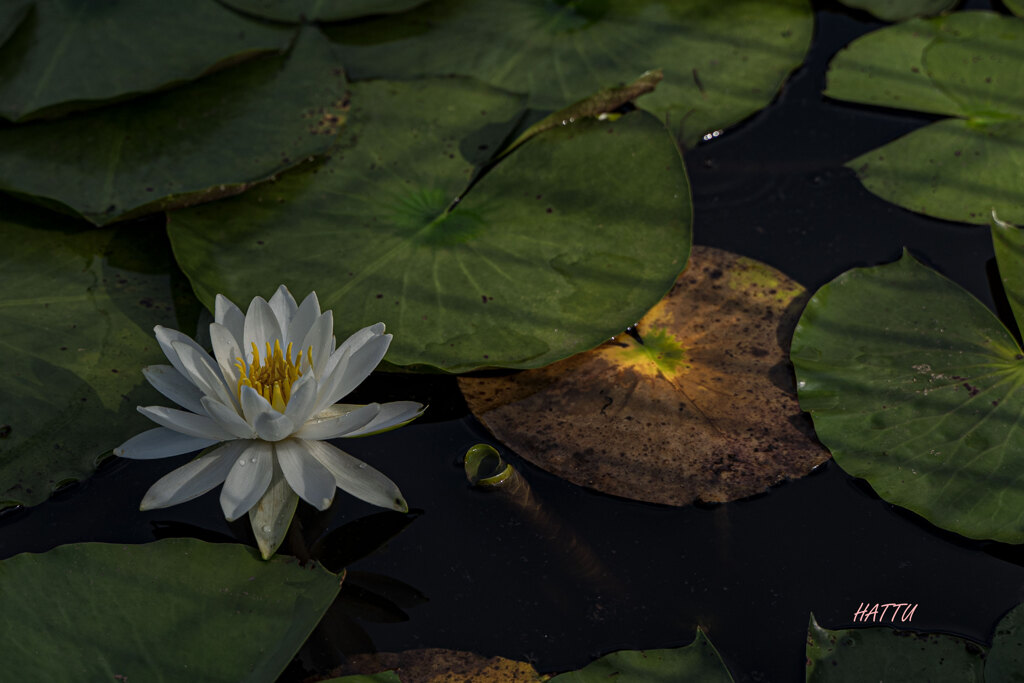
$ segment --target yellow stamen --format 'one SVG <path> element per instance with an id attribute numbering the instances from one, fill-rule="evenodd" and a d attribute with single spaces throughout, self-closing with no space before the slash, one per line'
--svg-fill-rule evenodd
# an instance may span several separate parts
<path id="1" fill-rule="evenodd" d="M 286 350 L 282 351 L 280 340 L 275 340 L 273 349 L 268 341 L 262 360 L 257 345 L 252 343 L 253 360 L 247 365 L 243 358 L 236 358 L 235 365 L 239 373 L 237 392 L 240 401 L 242 386 L 249 386 L 262 396 L 279 412 L 283 413 L 292 394 L 291 389 L 292 385 L 303 374 L 303 351 L 299 351 L 298 355 L 292 360 L 292 343 L 288 344 Z M 312 346 L 305 351 L 305 358 L 307 365 L 312 366 Z"/>

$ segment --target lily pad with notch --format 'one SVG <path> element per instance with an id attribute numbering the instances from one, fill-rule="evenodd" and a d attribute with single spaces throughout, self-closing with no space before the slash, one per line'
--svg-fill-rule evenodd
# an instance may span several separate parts
<path id="1" fill-rule="evenodd" d="M 4 675 L 16 680 L 130 680 L 254 682 L 276 680 L 337 594 L 342 580 L 320 567 L 304 567 L 292 558 L 277 557 L 263 562 L 254 550 L 231 544 L 211 544 L 190 539 L 169 539 L 142 545 L 86 543 L 61 546 L 42 554 L 24 553 L 0 562 L 0 608 L 5 616 L 0 631 L 4 644 Z"/>
<path id="2" fill-rule="evenodd" d="M 708 133 L 733 125 L 769 104 L 791 72 L 801 64 L 810 44 L 814 13 L 806 0 L 759 0 L 617 3 L 600 0 L 567 1 L 563 0 L 437 0 L 407 13 L 328 28 L 328 34 L 342 45 L 350 79 L 401 78 L 453 74 L 472 76 L 497 87 L 527 95 L 530 108 L 554 111 L 595 91 L 631 81 L 646 70 L 664 69 L 665 79 L 657 91 L 637 104 L 661 119 L 684 145 L 691 146 Z"/>
<path id="3" fill-rule="evenodd" d="M 235 194 L 328 150 L 344 120 L 346 85 L 336 51 L 314 27 L 303 30 L 289 54 L 259 57 L 183 87 L 55 121 L 42 121 L 0 128 L 0 189 L 63 211 L 79 214 L 97 225 Z"/>
<path id="4" fill-rule="evenodd" d="M 108 3 L 58 0 L 35 0 L 31 14 L 17 33 L 0 51 L 0 116 L 17 121 L 61 115 L 73 110 L 92 107 L 189 82 L 217 69 L 263 53 L 284 51 L 295 37 L 295 30 L 250 20 L 210 0 L 179 0 L 173 3 L 156 0 Z"/>
<path id="5" fill-rule="evenodd" d="M 376 81 L 352 84 L 352 109 L 338 147 L 322 165 L 288 174 L 240 197 L 171 213 L 168 230 L 176 255 L 200 299 L 211 306 L 215 292 L 242 298 L 267 289 L 266 272 L 273 271 L 294 291 L 316 289 L 324 306 L 335 309 L 338 336 L 382 320 L 395 335 L 387 359 L 391 364 L 459 372 L 484 367 L 538 367 L 596 345 L 636 319 L 663 295 L 685 264 L 689 252 L 691 211 L 688 183 L 678 149 L 662 125 L 648 113 L 634 112 L 612 122 L 588 118 L 541 132 L 491 164 L 518 127 L 523 111 L 522 98 L 464 78 Z"/>
<path id="6" fill-rule="evenodd" d="M 787 357 L 787 341 L 805 297 L 803 287 L 768 266 L 716 249 L 695 246 L 690 264 L 666 297 L 636 324 L 636 336 L 621 334 L 597 348 L 541 369 L 502 376 L 460 377 L 459 382 L 471 411 L 505 444 L 531 462 L 574 483 L 623 497 L 671 505 L 686 505 L 697 501 L 722 502 L 753 495 L 784 479 L 801 477 L 829 457 L 801 419 Z"/>
<path id="7" fill-rule="evenodd" d="M 819 437 L 838 463 L 849 474 L 866 479 L 883 499 L 916 512 L 937 526 L 973 538 L 992 539 L 1014 544 L 1024 542 L 1024 377 L 1024 353 L 1013 335 L 987 308 L 955 284 L 906 254 L 896 263 L 848 271 L 820 289 L 809 302 L 793 336 L 792 357 L 797 374 L 801 407 L 811 413 Z M 1020 326 L 1024 237 L 1016 227 L 998 224 L 993 228 L 997 261 L 1017 322 Z"/>
<path id="8" fill-rule="evenodd" d="M 1024 164 L 1024 72 L 1018 67 L 1024 55 L 1024 20 L 990 12 L 972 11 L 931 19 L 919 19 L 879 30 L 854 41 L 835 57 L 829 65 L 827 95 L 848 101 L 956 117 L 937 121 L 847 163 L 870 192 L 903 208 L 947 220 L 986 225 L 993 206 L 1004 220 L 1024 223 L 1024 191 L 1019 170 Z"/>

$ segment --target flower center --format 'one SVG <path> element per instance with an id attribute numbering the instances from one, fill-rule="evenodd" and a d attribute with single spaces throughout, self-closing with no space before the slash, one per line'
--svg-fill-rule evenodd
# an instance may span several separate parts
<path id="1" fill-rule="evenodd" d="M 279 340 L 275 340 L 273 350 L 267 341 L 265 358 L 261 359 L 259 350 L 256 344 L 252 343 L 253 359 L 246 370 L 245 361 L 241 358 L 236 358 L 235 365 L 239 371 L 237 393 L 240 401 L 242 386 L 250 386 L 266 399 L 275 410 L 283 413 L 291 395 L 291 386 L 302 374 L 303 351 L 299 351 L 298 355 L 292 361 L 292 343 L 288 344 L 287 348 L 283 353 Z M 308 366 L 312 361 L 312 346 L 305 352 Z"/>

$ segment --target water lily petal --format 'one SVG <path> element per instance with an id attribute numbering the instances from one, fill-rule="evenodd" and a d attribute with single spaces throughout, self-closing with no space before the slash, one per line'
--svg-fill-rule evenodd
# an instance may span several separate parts
<path id="1" fill-rule="evenodd" d="M 234 397 L 228 390 L 219 371 L 214 365 L 212 359 L 203 351 L 176 341 L 171 343 L 183 365 L 187 376 L 205 395 L 218 400 L 226 406 L 236 405 Z"/>
<path id="2" fill-rule="evenodd" d="M 291 322 L 297 311 L 297 305 L 295 299 L 285 285 L 281 284 L 270 299 L 268 303 L 277 318 L 282 333 L 281 342 L 283 348 L 287 346 L 287 342 L 293 339 L 289 332 Z"/>
<path id="3" fill-rule="evenodd" d="M 211 342 L 215 358 L 221 373 L 229 388 L 237 386 L 239 378 L 239 371 L 236 365 L 238 359 L 244 359 L 241 349 L 235 336 L 226 326 L 213 322 L 209 327 Z"/>
<path id="4" fill-rule="evenodd" d="M 220 499 L 221 506 L 227 520 L 234 521 L 256 504 L 266 491 L 272 478 L 273 462 L 271 445 L 258 440 L 239 442 L 245 444 L 245 448 L 235 460 L 232 467 L 225 480 Z"/>
<path id="5" fill-rule="evenodd" d="M 172 366 L 168 365 L 153 365 L 143 369 L 144 377 L 156 390 L 179 405 L 195 413 L 202 413 L 202 406 L 200 400 L 203 395 L 201 390 L 184 375 Z"/>
<path id="6" fill-rule="evenodd" d="M 266 491 L 257 504 L 249 510 L 250 523 L 263 559 L 269 560 L 277 550 L 284 539 L 296 509 L 298 497 L 286 481 L 279 465 L 275 462 L 270 483 Z"/>
<path id="7" fill-rule="evenodd" d="M 291 488 L 304 500 L 320 510 L 326 510 L 331 504 L 337 487 L 334 475 L 322 464 L 310 454 L 303 441 L 295 439 L 286 439 L 275 444 L 275 451 L 279 465 Z"/>
<path id="8" fill-rule="evenodd" d="M 260 297 L 255 297 L 252 302 L 245 316 L 244 341 L 243 347 L 247 355 L 246 359 L 249 364 L 253 361 L 252 350 L 252 345 L 255 344 L 261 356 L 266 353 L 266 345 L 269 341 L 272 348 L 274 341 L 282 338 L 281 327 L 275 314 L 266 301 Z"/>
<path id="9" fill-rule="evenodd" d="M 229 440 L 234 436 L 209 417 L 162 406 L 137 406 L 138 412 L 160 425 L 175 431 L 191 436 L 219 441 Z"/>
<path id="10" fill-rule="evenodd" d="M 133 459 L 154 459 L 173 456 L 200 450 L 216 443 L 219 440 L 191 436 L 163 427 L 159 427 L 141 433 L 131 438 L 113 450 L 114 455 L 121 457 Z"/>
<path id="11" fill-rule="evenodd" d="M 322 388 L 318 398 L 317 407 L 321 409 L 338 401 L 357 387 L 375 369 L 386 353 L 392 337 L 389 333 L 372 338 L 353 352 L 347 361 L 342 361 L 335 370 L 333 375 L 327 377 L 324 381 L 327 386 Z"/>
<path id="12" fill-rule="evenodd" d="M 142 511 L 168 507 L 192 500 L 224 482 L 235 460 L 246 446 L 243 442 L 231 441 L 169 473 L 152 485 L 145 495 L 140 505 Z"/>
<path id="13" fill-rule="evenodd" d="M 337 349 L 333 351 L 327 365 L 322 374 L 325 375 L 330 375 L 334 373 L 341 362 L 345 359 L 349 358 L 352 354 L 371 340 L 384 334 L 385 327 L 384 323 L 376 323 L 376 324 L 362 328 L 346 339 Z"/>
<path id="14" fill-rule="evenodd" d="M 396 428 L 408 423 L 422 415 L 426 407 L 417 402 L 407 401 L 397 401 L 381 404 L 379 413 L 368 423 L 343 435 L 344 438 L 358 437 L 376 434 Z"/>
<path id="15" fill-rule="evenodd" d="M 243 385 L 240 390 L 240 403 L 246 421 L 251 425 L 255 426 L 256 420 L 260 415 L 269 412 L 276 412 L 267 400 L 254 389 L 251 386 Z"/>
<path id="16" fill-rule="evenodd" d="M 315 292 L 310 292 L 299 306 L 289 325 L 289 339 L 297 345 L 293 350 L 293 360 L 298 351 L 307 349 L 303 341 L 315 322 L 321 315 L 319 303 Z"/>
<path id="17" fill-rule="evenodd" d="M 202 400 L 202 406 L 208 415 L 226 431 L 236 438 L 245 439 L 253 439 L 257 436 L 254 427 L 248 423 L 232 408 L 225 406 L 219 402 L 205 396 Z"/>
<path id="18" fill-rule="evenodd" d="M 331 346 L 333 335 L 333 315 L 331 311 L 327 311 L 315 321 L 301 341 L 301 348 L 304 352 L 312 348 L 312 363 L 313 373 L 317 378 L 321 378 L 331 356 Z"/>
<path id="19" fill-rule="evenodd" d="M 295 431 L 295 425 L 286 415 L 279 413 L 275 410 L 258 415 L 253 425 L 255 427 L 258 437 L 264 441 L 273 442 L 279 441 L 288 437 Z"/>
<path id="20" fill-rule="evenodd" d="M 173 367 L 186 378 L 192 381 L 191 376 L 187 371 L 178 350 L 173 347 L 175 343 L 183 344 L 204 355 L 206 352 L 190 337 L 176 330 L 157 325 L 154 329 L 155 336 L 162 350 Z"/>
<path id="21" fill-rule="evenodd" d="M 291 387 L 291 394 L 284 414 L 296 425 L 304 424 L 310 416 L 315 405 L 318 389 L 317 381 L 312 374 L 307 374 L 300 377 Z"/>
<path id="22" fill-rule="evenodd" d="M 223 325 L 230 331 L 235 338 L 237 343 L 241 346 L 244 340 L 244 327 L 245 317 L 239 307 L 222 295 L 217 293 L 215 301 L 215 313 L 214 318 L 216 323 Z"/>
<path id="23" fill-rule="evenodd" d="M 384 474 L 328 443 L 321 441 L 305 441 L 304 445 L 310 453 L 334 475 L 337 486 L 346 492 L 368 503 L 402 512 L 408 512 L 408 506 L 397 486 Z"/>
<path id="24" fill-rule="evenodd" d="M 373 403 L 339 415 L 325 415 L 321 412 L 304 423 L 295 434 L 300 438 L 316 440 L 338 438 L 366 425 L 376 417 L 380 410 L 380 404 Z"/>

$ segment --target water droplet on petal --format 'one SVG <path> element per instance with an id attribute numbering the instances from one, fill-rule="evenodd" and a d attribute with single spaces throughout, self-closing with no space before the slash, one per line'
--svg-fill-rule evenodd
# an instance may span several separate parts
<path id="1" fill-rule="evenodd" d="M 269 525 L 263 525 L 262 528 L 263 533 L 270 533 L 272 529 Z"/>
<path id="2" fill-rule="evenodd" d="M 245 458 L 240 458 L 238 461 L 238 466 L 245 466 L 246 462 Z"/>
<path id="3" fill-rule="evenodd" d="M 359 463 L 358 466 L 359 469 L 364 469 L 368 466 L 364 463 Z"/>
<path id="4" fill-rule="evenodd" d="M 252 456 L 249 461 L 249 462 L 254 463 L 256 463 L 256 457 L 254 456 Z"/>

